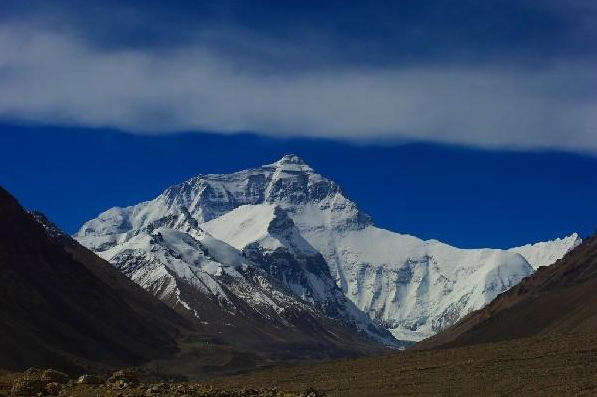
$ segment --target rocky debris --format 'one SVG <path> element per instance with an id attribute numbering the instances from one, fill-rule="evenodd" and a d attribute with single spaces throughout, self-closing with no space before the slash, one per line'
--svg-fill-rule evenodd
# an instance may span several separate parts
<path id="1" fill-rule="evenodd" d="M 134 369 L 137 373 L 140 383 L 147 384 L 170 383 L 183 383 L 188 382 L 188 378 L 180 374 L 163 373 L 146 367 L 134 367 Z"/>
<path id="2" fill-rule="evenodd" d="M 42 380 L 52 383 L 63 384 L 67 383 L 69 380 L 69 376 L 61 372 L 51 369 L 47 369 L 42 372 L 41 377 Z"/>
<path id="3" fill-rule="evenodd" d="M 190 397 L 194 396 L 211 397 L 325 397 L 325 393 L 310 388 L 300 393 L 281 391 L 275 388 L 266 388 L 252 389 L 248 388 L 226 389 L 217 388 L 212 385 L 203 383 L 177 382 L 139 383 L 141 373 L 131 369 L 120 370 L 113 373 L 105 383 L 102 377 L 95 375 L 81 375 L 77 381 L 69 380 L 68 376 L 57 371 L 47 370 L 31 369 L 22 374 L 14 374 L 15 378 L 9 378 L 13 384 L 10 396 L 36 397 L 49 396 L 74 397 Z M 61 381 L 50 381 L 50 379 Z"/>
<path id="4" fill-rule="evenodd" d="M 45 386 L 45 390 L 48 394 L 52 396 L 56 396 L 60 394 L 60 392 L 64 389 L 64 385 L 56 382 L 52 382 L 50 383 L 49 383 Z"/>
<path id="5" fill-rule="evenodd" d="M 136 371 L 131 369 L 125 369 L 114 372 L 107 381 L 108 384 L 116 386 L 123 388 L 130 386 L 139 384 L 139 379 L 138 375 Z"/>
<path id="6" fill-rule="evenodd" d="M 299 394 L 299 397 L 324 397 L 327 395 L 323 392 L 319 391 L 312 388 L 310 388 Z"/>
<path id="7" fill-rule="evenodd" d="M 93 375 L 86 374 L 80 376 L 77 381 L 78 384 L 95 385 L 103 384 L 104 382 L 101 376 Z"/>
<path id="8" fill-rule="evenodd" d="M 39 394 L 43 395 L 48 394 L 57 396 L 64 387 L 63 385 L 70 381 L 68 375 L 58 371 L 51 369 L 44 370 L 36 368 L 30 368 L 24 372 L 22 377 L 19 377 L 14 380 L 11 392 L 12 396 L 35 396 Z"/>
<path id="9" fill-rule="evenodd" d="M 169 388 L 168 384 L 163 383 L 159 383 L 159 384 L 154 385 L 149 388 L 145 390 L 145 396 L 159 396 L 166 392 Z"/>
<path id="10" fill-rule="evenodd" d="M 25 376 L 39 377 L 43 374 L 44 370 L 37 368 L 32 367 L 23 372 Z"/>
<path id="11" fill-rule="evenodd" d="M 10 393 L 14 396 L 34 396 L 44 391 L 46 384 L 42 379 L 30 375 L 26 375 L 23 377 L 15 380 L 12 388 Z"/>

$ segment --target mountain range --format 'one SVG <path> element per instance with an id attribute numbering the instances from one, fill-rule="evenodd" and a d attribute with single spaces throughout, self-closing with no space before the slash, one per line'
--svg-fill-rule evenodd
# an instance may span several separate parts
<path id="1" fill-rule="evenodd" d="M 211 310 L 230 318 L 229 327 L 240 333 L 243 326 L 237 322 L 270 324 L 269 329 L 321 329 L 317 336 L 330 340 L 343 340 L 327 326 L 319 328 L 312 324 L 336 324 L 337 332 L 349 330 L 355 335 L 393 347 L 406 346 L 443 330 L 475 310 L 482 308 L 503 292 L 517 285 L 538 268 L 558 259 L 581 242 L 577 235 L 552 241 L 505 250 L 493 249 L 460 249 L 435 240 L 425 240 L 376 227 L 371 218 L 360 209 L 337 184 L 318 174 L 298 156 L 288 155 L 272 164 L 230 174 L 211 174 L 201 175 L 168 188 L 155 199 L 125 208 L 114 207 L 85 223 L 73 237 L 80 243 L 93 251 L 135 282 L 187 318 L 194 318 L 216 333 L 223 323 L 205 316 Z"/>

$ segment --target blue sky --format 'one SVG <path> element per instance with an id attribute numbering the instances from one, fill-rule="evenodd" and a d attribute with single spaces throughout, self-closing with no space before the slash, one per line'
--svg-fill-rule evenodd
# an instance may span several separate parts
<path id="1" fill-rule="evenodd" d="M 575 231 L 587 236 L 594 231 L 597 223 L 594 199 L 597 195 L 597 157 L 557 152 L 520 152 L 492 151 L 426 143 L 362 145 L 331 140 L 300 138 L 275 138 L 249 134 L 233 135 L 195 133 L 152 136 L 127 134 L 115 131 L 57 127 L 24 127 L 1 125 L 0 130 L 0 155 L 1 183 L 16 195 L 26 207 L 43 211 L 68 232 L 74 232 L 81 224 L 109 207 L 129 205 L 155 197 L 170 185 L 202 173 L 226 173 L 273 162 L 287 153 L 297 153 L 320 173 L 339 183 L 350 197 L 382 227 L 427 238 L 434 238 L 463 247 L 508 247 L 567 235 Z"/>
<path id="2" fill-rule="evenodd" d="M 198 173 L 232 171 L 269 162 L 287 152 L 297 152 L 321 172 L 342 184 L 352 197 L 383 226 L 429 238 L 437 238 L 463 246 L 506 246 L 553 237 L 577 230 L 585 234 L 593 230 L 596 221 L 590 210 L 597 149 L 597 4 L 592 0 L 530 0 L 278 1 L 124 0 L 84 1 L 0 0 L 0 127 L 3 170 L 0 180 L 27 205 L 44 210 L 69 231 L 104 208 L 151 198 L 168 185 Z M 153 164 L 151 175 L 139 164 Z"/>

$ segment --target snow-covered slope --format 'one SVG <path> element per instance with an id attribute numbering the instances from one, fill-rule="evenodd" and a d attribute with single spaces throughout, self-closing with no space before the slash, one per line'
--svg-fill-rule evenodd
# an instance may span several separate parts
<path id="1" fill-rule="evenodd" d="M 102 227 L 110 222 L 100 222 L 102 232 L 112 231 L 105 234 L 80 233 L 76 236 L 80 242 L 95 251 L 144 288 L 174 307 L 182 307 L 192 312 L 197 318 L 202 319 L 202 308 L 206 298 L 229 312 L 250 317 L 260 316 L 265 320 L 285 326 L 293 326 L 292 319 L 304 320 L 306 314 L 311 316 L 326 315 L 375 340 L 391 345 L 397 344 L 390 334 L 358 309 L 342 293 L 331 277 L 324 258 L 301 237 L 292 220 L 281 207 L 266 206 L 246 206 L 254 223 L 242 215 L 243 207 L 201 226 L 183 206 L 174 211 L 154 211 L 162 216 L 135 229 L 127 230 L 119 226 L 111 229 Z M 217 232 L 216 238 L 204 229 Z"/>
<path id="2" fill-rule="evenodd" d="M 266 276 L 258 283 L 254 283 L 248 275 L 250 267 L 256 267 L 252 262 L 243 257 L 239 251 L 225 243 L 212 237 L 196 224 L 181 222 L 182 216 L 164 218 L 132 232 L 110 235 L 112 242 L 107 245 L 102 239 L 99 246 L 108 248 L 102 251 L 95 247 L 100 256 L 112 263 L 125 274 L 137 283 L 174 306 L 180 305 L 194 312 L 197 317 L 201 318 L 199 308 L 192 305 L 193 297 L 182 296 L 184 289 L 182 283 L 228 310 L 233 312 L 244 309 L 237 306 L 238 298 L 260 314 L 271 319 L 291 307 L 303 310 L 309 307 L 292 295 L 269 284 Z M 93 239 L 80 240 L 90 246 Z"/>
<path id="3" fill-rule="evenodd" d="M 520 255 L 497 250 L 466 250 L 458 249 L 434 240 L 424 241 L 412 236 L 399 234 L 371 226 L 362 229 L 346 231 L 341 233 L 330 233 L 326 230 L 311 232 L 308 235 L 326 257 L 346 295 L 362 310 L 388 329 L 399 340 L 417 341 L 434 334 L 472 311 L 482 307 L 502 292 L 515 285 L 532 272 L 532 268 Z"/>
<path id="4" fill-rule="evenodd" d="M 144 248 L 134 247 L 146 257 L 166 243 L 170 249 L 183 250 L 168 268 L 171 276 L 193 278 L 187 265 L 197 262 L 183 236 L 161 231 L 162 242 L 150 241 L 157 224 L 189 234 L 202 245 L 206 235 L 238 251 L 243 261 L 248 261 L 281 284 L 293 295 L 310 306 L 378 334 L 371 325 L 371 320 L 387 329 L 399 340 L 415 341 L 431 335 L 491 301 L 496 295 L 514 285 L 534 270 L 519 253 L 500 250 L 463 250 L 432 240 L 427 241 L 375 227 L 368 216 L 349 200 L 338 185 L 318 174 L 297 156 L 289 155 L 272 164 L 227 175 L 201 175 L 169 188 L 156 199 L 130 207 L 111 209 L 85 224 L 74 237 L 122 268 L 117 252 L 127 251 L 135 238 L 144 238 Z M 144 264 L 144 273 L 160 274 L 164 272 Z M 202 262 L 190 268 L 210 269 Z M 225 270 L 228 258 L 217 261 Z M 205 270 L 210 278 L 218 277 Z M 147 289 L 152 282 L 143 281 Z M 133 269 L 135 261 L 127 261 Z"/>
<path id="5" fill-rule="evenodd" d="M 580 244 L 582 240 L 577 233 L 574 233 L 569 236 L 562 238 L 557 238 L 554 240 L 521 246 L 509 249 L 509 251 L 521 254 L 531 265 L 536 270 L 542 266 L 547 266 L 552 264 L 563 257 L 567 253 Z"/>
<path id="6" fill-rule="evenodd" d="M 286 211 L 277 205 L 263 204 L 261 205 L 244 205 L 224 215 L 204 224 L 203 228 L 216 237 L 242 251 L 243 256 L 258 264 L 268 273 L 282 283 L 297 296 L 321 310 L 330 317 L 344 320 L 357 325 L 357 328 L 366 330 L 370 325 L 371 320 L 349 300 L 345 296 L 331 275 L 324 257 L 305 240 Z"/>
<path id="7" fill-rule="evenodd" d="M 340 287 L 359 309 L 390 330 L 398 340 L 418 340 L 434 333 L 461 316 L 461 312 L 468 312 L 483 306 L 493 299 L 498 293 L 513 286 L 532 271 L 524 259 L 515 254 L 507 254 L 497 250 L 460 250 L 435 241 L 423 241 L 414 237 L 394 233 L 370 225 L 357 229 L 331 232 L 324 228 L 319 231 L 310 230 L 305 232 L 326 256 Z M 286 237 L 278 237 L 270 226 L 282 210 L 278 206 L 265 204 L 242 206 L 202 226 L 213 235 L 246 252 L 257 244 L 260 251 L 272 252 L 283 249 L 305 257 L 315 256 L 320 253 L 301 236 L 296 228 L 286 228 Z M 314 275 L 306 269 L 299 273 L 309 275 L 309 280 L 301 283 L 288 283 L 294 291 L 305 298 L 323 300 L 330 296 L 330 287 L 322 288 L 322 281 L 329 280 L 329 271 L 319 268 Z M 293 279 L 285 274 L 280 278 L 288 282 Z M 263 258 L 255 258 L 262 263 L 272 263 Z M 287 261 L 272 261 L 278 267 Z M 308 289 L 305 297 L 305 284 L 315 286 Z"/>

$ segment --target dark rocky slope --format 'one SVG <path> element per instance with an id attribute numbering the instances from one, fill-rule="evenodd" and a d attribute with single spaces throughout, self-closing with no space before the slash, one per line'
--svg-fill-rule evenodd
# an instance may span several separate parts
<path id="1" fill-rule="evenodd" d="M 168 357 L 177 351 L 176 339 L 187 326 L 185 320 L 88 251 L 74 242 L 61 240 L 22 208 L 8 192 L 0 187 L 0 368 L 19 370 L 31 366 L 50 366 L 70 371 L 79 371 L 85 366 L 113 366 L 138 364 L 151 359 Z"/>

